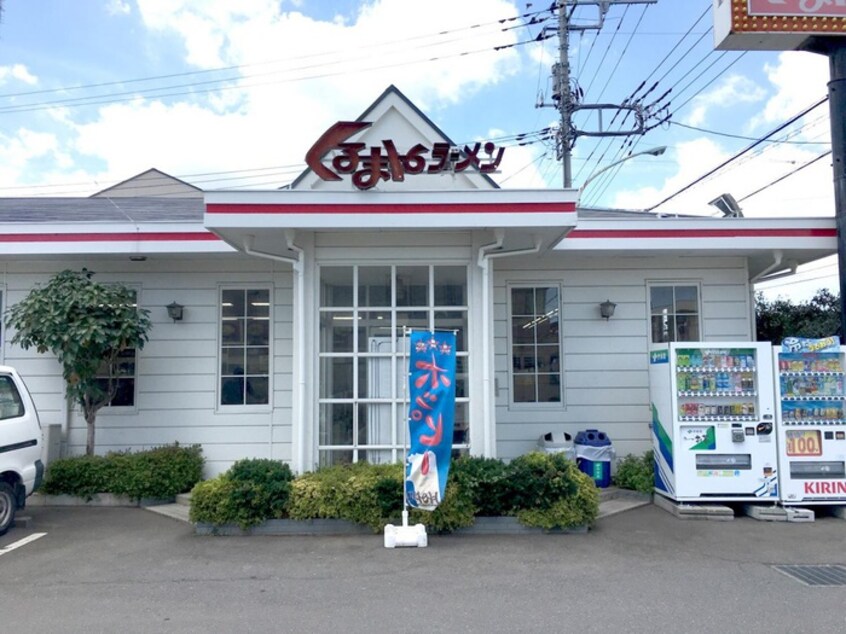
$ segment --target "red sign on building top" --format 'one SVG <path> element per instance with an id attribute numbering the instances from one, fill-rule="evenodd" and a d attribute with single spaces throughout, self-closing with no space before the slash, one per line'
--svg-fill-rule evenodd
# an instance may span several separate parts
<path id="1" fill-rule="evenodd" d="M 766 16 L 792 16 L 803 17 L 807 16 L 834 17 L 846 16 L 846 0 L 748 0 L 748 14 Z"/>
<path id="2" fill-rule="evenodd" d="M 465 145 L 463 150 L 446 143 L 436 143 L 430 148 L 418 143 L 404 153 L 400 153 L 393 140 L 382 140 L 382 145 L 367 147 L 365 143 L 347 141 L 350 137 L 373 125 L 368 122 L 338 122 L 326 131 L 315 143 L 306 154 L 306 162 L 318 177 L 327 181 L 340 181 L 343 174 L 350 174 L 355 187 L 362 190 L 371 189 L 381 181 L 404 181 L 406 174 L 436 174 L 446 171 L 461 172 L 472 168 L 485 175 L 497 170 L 505 150 L 491 142 L 477 142 L 473 146 Z M 323 158 L 332 151 L 336 152 L 329 165 L 323 164 Z"/>

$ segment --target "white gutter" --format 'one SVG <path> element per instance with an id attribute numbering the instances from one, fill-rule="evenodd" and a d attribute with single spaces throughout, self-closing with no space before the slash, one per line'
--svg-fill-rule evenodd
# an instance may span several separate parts
<path id="1" fill-rule="evenodd" d="M 536 239 L 535 247 L 509 251 L 499 251 L 504 241 L 505 234 L 503 229 L 496 229 L 495 234 L 495 242 L 480 246 L 477 260 L 477 264 L 482 270 L 482 373 L 483 419 L 485 427 L 482 455 L 488 457 L 495 457 L 495 445 L 496 441 L 495 428 L 495 421 L 491 411 L 491 406 L 493 399 L 491 384 L 491 372 L 493 363 L 491 341 L 491 294 L 490 290 L 491 282 L 491 269 L 490 260 L 497 258 L 530 254 L 539 252 L 542 244 L 540 238 Z"/>
<path id="2" fill-rule="evenodd" d="M 753 285 L 758 282 L 764 277 L 772 271 L 781 265 L 783 257 L 783 253 L 779 250 L 780 251 L 774 251 L 773 255 L 774 259 L 773 263 L 767 267 L 762 271 L 752 278 L 751 278 L 749 283 Z"/>
<path id="3" fill-rule="evenodd" d="M 296 253 L 296 257 L 272 254 L 256 250 L 252 248 L 255 237 L 251 234 L 245 237 L 243 249 L 246 254 L 253 256 L 291 264 L 297 276 L 297 294 L 295 314 L 296 333 L 293 344 L 293 351 L 297 361 L 298 382 L 293 395 L 293 409 L 296 419 L 292 421 L 294 444 L 293 453 L 294 463 L 293 467 L 295 472 L 302 472 L 305 467 L 305 451 L 304 434 L 305 414 L 304 410 L 305 388 L 305 366 L 304 349 L 305 333 L 304 278 L 304 250 L 293 243 L 294 231 L 285 231 L 286 247 Z M 270 443 L 272 455 L 272 446 L 273 440 L 271 431 Z"/>

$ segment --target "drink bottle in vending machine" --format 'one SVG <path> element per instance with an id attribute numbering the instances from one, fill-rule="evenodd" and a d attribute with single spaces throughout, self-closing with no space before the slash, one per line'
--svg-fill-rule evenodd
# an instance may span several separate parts
<path id="1" fill-rule="evenodd" d="M 773 357 L 776 393 L 776 415 L 779 452 L 780 498 L 783 504 L 846 504 L 846 392 L 844 388 L 844 371 L 846 367 L 846 348 L 839 345 L 839 338 L 805 339 L 786 337 L 781 346 L 775 346 Z"/>
<path id="2" fill-rule="evenodd" d="M 677 342 L 654 346 L 650 356 L 650 388 L 653 440 L 656 468 L 655 491 L 677 501 L 749 501 L 778 499 L 777 453 L 774 426 L 774 396 L 772 380 L 772 347 L 770 343 L 747 342 Z"/>

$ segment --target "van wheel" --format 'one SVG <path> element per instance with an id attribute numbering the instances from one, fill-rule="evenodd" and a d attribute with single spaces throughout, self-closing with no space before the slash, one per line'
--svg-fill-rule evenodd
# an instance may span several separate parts
<path id="1" fill-rule="evenodd" d="M 7 482 L 0 482 L 0 536 L 4 535 L 11 526 L 14 520 L 17 507 L 17 499 L 13 489 Z"/>

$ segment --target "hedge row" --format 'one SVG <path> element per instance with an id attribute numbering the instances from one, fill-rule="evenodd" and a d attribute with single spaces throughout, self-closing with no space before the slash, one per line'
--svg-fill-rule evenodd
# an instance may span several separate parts
<path id="1" fill-rule="evenodd" d="M 176 445 L 163 446 L 140 452 L 115 452 L 102 456 L 83 456 L 60 459 L 51 463 L 48 468 L 42 490 L 44 493 L 57 495 L 66 494 L 91 499 L 95 494 L 104 493 L 126 496 L 134 500 L 147 499 L 170 499 L 180 493 L 188 491 L 201 480 L 204 461 L 200 445 L 184 447 Z"/>
<path id="2" fill-rule="evenodd" d="M 198 484 L 192 491 L 191 520 L 218 526 L 232 523 L 246 529 L 269 519 L 287 518 L 301 520 L 325 518 L 342 519 L 368 526 L 378 533 L 388 523 L 399 523 L 403 504 L 403 468 L 401 464 L 373 465 L 362 463 L 324 468 L 295 478 L 285 464 L 267 460 L 242 460 L 219 477 Z M 593 481 L 562 455 L 536 452 L 515 459 L 508 463 L 499 460 L 464 456 L 453 461 L 444 499 L 434 512 L 411 510 L 409 522 L 425 524 L 432 532 L 446 532 L 472 525 L 476 516 L 515 516 L 525 525 L 547 529 L 570 528 L 592 524 L 598 515 L 599 495 Z"/>

